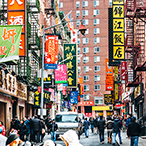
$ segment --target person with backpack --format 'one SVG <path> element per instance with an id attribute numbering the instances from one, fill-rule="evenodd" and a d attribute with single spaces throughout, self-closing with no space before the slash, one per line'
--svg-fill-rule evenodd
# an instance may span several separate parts
<path id="1" fill-rule="evenodd" d="M 86 139 L 87 138 L 89 137 L 89 130 L 90 122 L 86 120 L 88 119 L 86 117 L 85 120 L 83 124 L 85 132 Z"/>
<path id="2" fill-rule="evenodd" d="M 131 115 L 129 113 L 127 116 L 126 124 L 126 128 L 128 128 L 129 123 L 130 125 L 131 119 Z"/>
<path id="3" fill-rule="evenodd" d="M 92 116 L 90 120 L 89 119 L 91 126 L 91 130 L 93 134 L 94 132 L 94 118 Z"/>
<path id="4" fill-rule="evenodd" d="M 109 115 L 107 118 L 107 122 L 106 126 L 107 128 L 108 142 L 109 143 L 111 144 L 112 142 L 112 135 L 113 123 L 112 119 Z"/>

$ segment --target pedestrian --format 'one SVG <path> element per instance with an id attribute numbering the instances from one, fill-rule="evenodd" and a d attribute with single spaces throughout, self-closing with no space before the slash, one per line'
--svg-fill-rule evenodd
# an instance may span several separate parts
<path id="1" fill-rule="evenodd" d="M 126 124 L 126 128 L 128 128 L 129 123 L 130 125 L 131 119 L 131 115 L 129 113 L 127 116 Z"/>
<path id="2" fill-rule="evenodd" d="M 80 140 L 80 134 L 81 136 L 83 132 L 84 134 L 84 130 L 82 121 L 80 117 L 79 118 L 79 119 L 78 125 L 79 124 L 78 128 L 79 126 L 78 131 L 78 137 Z"/>
<path id="3" fill-rule="evenodd" d="M 5 126 L 4 126 L 2 121 L 0 121 L 0 126 L 3 130 L 2 131 L 2 135 L 5 136 L 6 134 Z"/>
<path id="4" fill-rule="evenodd" d="M 40 118 L 41 122 L 41 129 L 40 134 L 41 138 L 41 142 L 43 142 L 43 139 L 45 135 L 45 124 L 42 118 L 41 120 Z"/>
<path id="5" fill-rule="evenodd" d="M 2 132 L 3 134 L 3 129 L 4 128 L 0 127 L 0 146 L 6 146 L 6 142 L 7 138 L 6 136 L 3 136 Z"/>
<path id="6" fill-rule="evenodd" d="M 17 134 L 13 134 L 9 135 L 9 136 L 6 141 L 6 145 L 11 146 L 31 146 L 31 143 L 28 141 L 24 142 L 19 138 Z"/>
<path id="7" fill-rule="evenodd" d="M 121 145 L 122 143 L 121 135 L 120 131 L 122 126 L 121 121 L 120 121 L 118 116 L 115 116 L 115 118 L 113 122 L 113 132 L 112 130 L 113 134 L 113 138 L 112 141 L 113 145 L 115 145 L 116 139 L 117 133 L 119 137 L 119 141 Z"/>
<path id="8" fill-rule="evenodd" d="M 39 120 L 37 115 L 34 116 L 36 117 L 32 120 L 33 132 L 33 140 L 37 143 L 41 142 L 40 141 L 40 136 L 41 124 L 40 120 Z M 35 137 L 35 136 L 37 136 L 37 141 Z"/>
<path id="9" fill-rule="evenodd" d="M 83 124 L 85 132 L 86 139 L 87 138 L 89 137 L 89 129 L 90 123 L 87 119 L 86 117 L 85 120 Z"/>
<path id="10" fill-rule="evenodd" d="M 11 122 L 11 123 L 10 132 L 12 128 L 13 130 L 15 126 L 15 119 L 13 118 Z"/>
<path id="11" fill-rule="evenodd" d="M 97 123 L 97 125 L 99 133 L 100 143 L 103 144 L 104 144 L 104 131 L 106 124 L 105 125 L 105 120 L 103 120 L 103 116 L 100 116 L 100 119 Z"/>
<path id="12" fill-rule="evenodd" d="M 24 123 L 23 118 L 20 122 L 20 124 L 18 126 L 18 134 L 20 135 L 20 139 L 23 141 L 26 141 L 26 139 L 27 141 L 26 136 L 28 132 L 28 129 L 26 124 Z"/>
<path id="13" fill-rule="evenodd" d="M 20 123 L 20 121 L 18 119 L 17 114 L 14 118 L 15 120 L 14 125 L 14 129 L 17 130 L 18 130 L 18 126 Z"/>
<path id="14" fill-rule="evenodd" d="M 30 133 L 30 122 L 25 116 L 23 120 L 24 122 L 25 125 L 26 123 L 27 129 L 28 131 L 26 135 L 26 137 L 27 141 Z M 29 118 L 29 117 L 28 116 L 28 118 Z"/>
<path id="15" fill-rule="evenodd" d="M 30 140 L 31 142 L 34 141 L 33 137 L 34 139 L 33 132 L 33 121 L 32 123 L 33 120 L 34 119 L 29 117 L 27 118 L 30 122 Z"/>
<path id="16" fill-rule="evenodd" d="M 107 122 L 106 126 L 107 128 L 108 142 L 109 143 L 111 144 L 112 142 L 112 135 L 113 123 L 112 119 L 109 115 L 107 118 Z"/>
<path id="17" fill-rule="evenodd" d="M 96 117 L 93 122 L 94 128 L 94 134 L 97 134 L 98 132 L 97 125 L 98 117 Z"/>
<path id="18" fill-rule="evenodd" d="M 51 140 L 55 142 L 56 140 L 56 130 L 58 129 L 58 125 L 55 123 L 55 119 L 53 119 L 51 124 L 50 125 L 51 139 Z"/>
<path id="19" fill-rule="evenodd" d="M 141 128 L 140 123 L 139 125 L 136 121 L 136 118 L 134 117 L 131 118 L 131 122 L 128 126 L 127 133 L 128 138 L 132 141 L 131 142 L 130 146 L 134 146 L 132 145 L 137 146 L 138 146 L 138 140 L 141 132 Z"/>
<path id="20" fill-rule="evenodd" d="M 92 116 L 90 120 L 91 128 L 92 133 L 94 133 L 94 118 Z"/>
<path id="21" fill-rule="evenodd" d="M 50 115 L 48 115 L 46 121 L 45 119 L 45 124 L 47 128 L 48 134 L 50 134 L 50 129 L 47 127 L 50 127 L 51 122 L 52 124 L 52 118 L 51 120 Z"/>

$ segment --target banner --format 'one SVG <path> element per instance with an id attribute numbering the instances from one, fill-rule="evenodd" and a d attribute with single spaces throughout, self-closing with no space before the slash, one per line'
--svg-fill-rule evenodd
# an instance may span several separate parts
<path id="1" fill-rule="evenodd" d="M 80 95 L 83 95 L 84 91 L 84 85 L 82 84 L 80 84 Z"/>
<path id="2" fill-rule="evenodd" d="M 104 94 L 104 103 L 108 105 L 109 104 L 113 104 L 113 98 L 112 94 Z"/>
<path id="3" fill-rule="evenodd" d="M 67 59 L 65 63 L 67 64 L 67 72 L 68 80 L 67 78 L 68 82 L 68 87 L 71 88 L 76 88 L 77 86 L 78 81 L 77 74 L 77 55 L 76 57 L 77 53 L 77 49 L 76 44 L 64 44 L 64 59 Z"/>
<path id="4" fill-rule="evenodd" d="M 124 48 L 125 43 L 124 38 L 124 0 L 114 0 L 113 3 L 113 59 L 116 60 L 120 60 L 125 58 L 125 54 L 124 50 L 125 46 Z"/>
<path id="5" fill-rule="evenodd" d="M 19 58 L 19 47 L 21 32 L 22 26 L 20 25 L 8 25 L 6 26 L 0 26 L 0 62 L 6 62 L 14 60 L 18 60 Z"/>
<path id="6" fill-rule="evenodd" d="M 57 84 L 60 83 L 58 84 L 63 83 L 67 83 L 67 65 L 65 64 L 60 64 L 62 65 L 57 65 L 57 69 L 55 69 L 55 83 Z"/>
<path id="7" fill-rule="evenodd" d="M 78 91 L 71 91 L 70 94 L 70 103 L 75 104 L 73 103 L 78 103 Z"/>
<path id="8" fill-rule="evenodd" d="M 57 69 L 58 52 L 58 36 L 48 36 L 46 37 L 45 48 L 45 69 Z"/>
<path id="9" fill-rule="evenodd" d="M 105 59 L 105 70 L 106 78 L 105 82 L 106 90 L 108 91 L 112 91 L 113 89 L 113 82 L 114 84 L 113 79 L 113 68 L 114 67 L 110 66 L 109 65 L 108 59 Z"/>
<path id="10" fill-rule="evenodd" d="M 127 62 L 125 61 L 121 61 L 121 80 L 123 85 L 125 82 L 125 80 L 128 80 L 127 65 Z"/>

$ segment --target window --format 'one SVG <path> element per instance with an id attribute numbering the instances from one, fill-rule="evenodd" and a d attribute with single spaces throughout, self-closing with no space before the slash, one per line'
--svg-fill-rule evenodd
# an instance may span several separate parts
<path id="1" fill-rule="evenodd" d="M 88 16 L 88 10 L 83 10 L 83 17 L 86 16 Z"/>
<path id="2" fill-rule="evenodd" d="M 97 54 L 95 53 L 100 52 L 100 48 L 98 47 L 94 47 L 94 53 Z"/>
<path id="3" fill-rule="evenodd" d="M 87 44 L 89 42 L 88 38 L 83 38 L 83 44 Z"/>
<path id="4" fill-rule="evenodd" d="M 89 91 L 89 85 L 84 85 L 84 92 Z"/>
<path id="5" fill-rule="evenodd" d="M 89 66 L 85 66 L 84 65 L 83 70 L 84 73 L 89 72 Z"/>
<path id="6" fill-rule="evenodd" d="M 94 7 L 99 6 L 99 0 L 94 0 L 94 1 L 93 5 L 94 3 Z"/>
<path id="7" fill-rule="evenodd" d="M 78 55 L 80 52 L 80 48 L 78 48 Z"/>
<path id="8" fill-rule="evenodd" d="M 84 101 L 87 100 L 89 100 L 89 94 L 85 94 L 83 95 L 84 97 Z"/>
<path id="9" fill-rule="evenodd" d="M 101 33 L 100 32 L 100 29 L 98 28 L 94 28 L 94 35 L 97 34 Z"/>
<path id="10" fill-rule="evenodd" d="M 103 97 L 94 97 L 95 101 L 95 105 L 103 104 Z"/>
<path id="11" fill-rule="evenodd" d="M 80 15 L 80 11 L 76 11 L 76 17 L 79 17 Z"/>
<path id="12" fill-rule="evenodd" d="M 84 19 L 83 21 L 83 25 L 88 25 L 88 19 Z"/>
<path id="13" fill-rule="evenodd" d="M 99 19 L 94 19 L 94 25 L 99 24 Z"/>
<path id="14" fill-rule="evenodd" d="M 80 1 L 76 1 L 76 8 L 79 8 L 80 4 Z"/>
<path id="15" fill-rule="evenodd" d="M 59 4 L 59 8 L 63 8 L 63 2 L 60 2 Z"/>
<path id="16" fill-rule="evenodd" d="M 109 5 L 111 8 L 112 4 L 112 0 L 109 0 Z"/>
<path id="17" fill-rule="evenodd" d="M 88 47 L 84 47 L 83 49 L 83 53 L 88 53 L 89 52 L 89 48 Z"/>
<path id="18" fill-rule="evenodd" d="M 78 63 L 80 63 L 80 59 L 81 60 L 79 56 L 78 58 Z"/>
<path id="19" fill-rule="evenodd" d="M 94 63 L 99 62 L 100 62 L 100 56 L 95 56 L 94 59 Z"/>
<path id="20" fill-rule="evenodd" d="M 95 85 L 95 91 L 100 90 L 100 85 L 98 84 L 99 85 Z"/>
<path id="21" fill-rule="evenodd" d="M 76 25 L 77 23 L 77 28 L 80 24 L 80 21 L 77 21 Z"/>
<path id="22" fill-rule="evenodd" d="M 85 32 L 85 34 L 89 34 L 89 30 L 88 28 Z"/>
<path id="23" fill-rule="evenodd" d="M 99 15 L 99 10 L 93 10 L 94 12 L 93 11 L 94 16 Z"/>
<path id="24" fill-rule="evenodd" d="M 94 38 L 94 44 L 100 43 L 100 38 L 98 37 L 96 38 Z"/>
<path id="25" fill-rule="evenodd" d="M 88 1 L 83 1 L 82 5 L 83 7 L 83 8 L 87 6 L 88 6 Z"/>
<path id="26" fill-rule="evenodd" d="M 97 73 L 95 72 L 100 71 L 100 66 L 94 66 L 94 72 Z"/>
<path id="27" fill-rule="evenodd" d="M 100 75 L 95 75 L 94 78 L 95 83 L 96 81 L 100 81 Z"/>
<path id="28" fill-rule="evenodd" d="M 80 44 L 80 39 L 79 37 L 77 41 L 78 45 Z"/>
<path id="29" fill-rule="evenodd" d="M 81 66 L 78 66 L 78 74 L 81 70 Z"/>
<path id="30" fill-rule="evenodd" d="M 85 63 L 89 62 L 89 57 L 83 57 L 83 63 Z"/>

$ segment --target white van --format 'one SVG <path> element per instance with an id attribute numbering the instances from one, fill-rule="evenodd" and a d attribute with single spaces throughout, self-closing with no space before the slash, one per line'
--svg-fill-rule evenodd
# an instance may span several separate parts
<path id="1" fill-rule="evenodd" d="M 67 131 L 71 129 L 76 131 L 77 133 L 78 127 L 78 121 L 77 112 L 59 112 L 58 114 L 57 112 L 55 119 L 56 123 L 58 126 L 58 131 L 57 129 L 56 134 L 57 138 L 60 134 L 63 134 Z"/>

